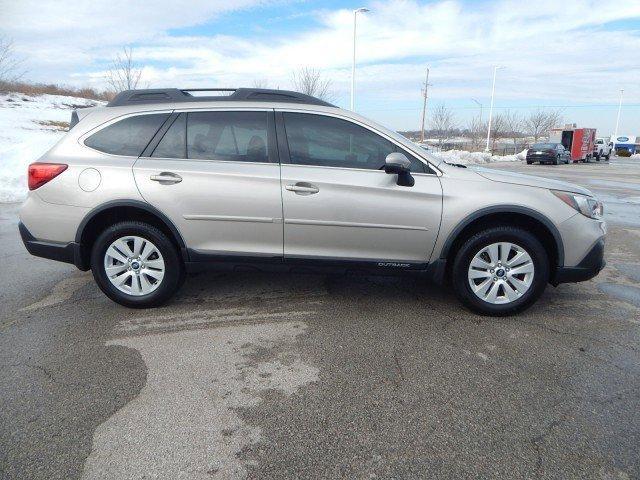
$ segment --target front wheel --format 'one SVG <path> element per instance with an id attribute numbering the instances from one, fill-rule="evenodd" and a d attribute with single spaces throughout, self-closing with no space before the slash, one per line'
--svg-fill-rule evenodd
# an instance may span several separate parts
<path id="1" fill-rule="evenodd" d="M 135 308 L 144 308 L 158 306 L 166 302 L 180 286 L 184 277 L 184 267 L 176 248 L 166 235 L 155 227 L 145 223 L 133 221 L 126 221 L 113 225 L 105 230 L 94 243 L 91 256 L 91 267 L 94 278 L 99 287 L 110 299 L 124 306 Z"/>
<path id="2" fill-rule="evenodd" d="M 465 241 L 455 257 L 452 269 L 452 281 L 455 294 L 462 303 L 473 311 L 481 314 L 497 316 L 513 314 L 524 310 L 533 304 L 543 292 L 548 282 L 550 273 L 549 262 L 545 249 L 537 238 L 527 231 L 516 227 L 493 227 L 480 232 Z"/>

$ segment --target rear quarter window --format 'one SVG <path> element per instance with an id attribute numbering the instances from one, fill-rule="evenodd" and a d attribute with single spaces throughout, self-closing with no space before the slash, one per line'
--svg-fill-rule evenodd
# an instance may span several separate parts
<path id="1" fill-rule="evenodd" d="M 165 121 L 169 116 L 168 112 L 165 114 L 151 114 L 132 116 L 116 122 L 102 129 L 88 137 L 84 142 L 85 145 L 102 152 L 115 155 L 132 156 L 139 156 Z"/>

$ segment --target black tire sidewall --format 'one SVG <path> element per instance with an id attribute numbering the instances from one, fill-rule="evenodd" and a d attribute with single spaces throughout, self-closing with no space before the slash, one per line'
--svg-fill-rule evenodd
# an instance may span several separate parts
<path id="1" fill-rule="evenodd" d="M 166 302 L 175 292 L 179 287 L 184 276 L 184 268 L 176 248 L 166 235 L 158 229 L 143 222 L 127 221 L 112 225 L 99 235 L 93 246 L 91 256 L 91 267 L 94 278 L 99 287 L 107 297 L 119 304 L 133 308 L 145 308 L 158 306 Z M 139 296 L 127 295 L 116 288 L 109 280 L 104 269 L 104 254 L 113 241 L 127 235 L 135 235 L 149 240 L 159 249 L 165 263 L 165 273 L 160 286 L 150 294 Z"/>
<path id="2" fill-rule="evenodd" d="M 499 316 L 514 314 L 527 308 L 538 299 L 544 291 L 549 280 L 550 270 L 548 256 L 540 241 L 533 235 L 527 231 L 516 227 L 494 227 L 478 233 L 469 238 L 461 247 L 454 260 L 452 271 L 452 283 L 456 295 L 463 304 L 475 312 L 486 315 Z M 495 305 L 483 301 L 474 294 L 468 282 L 468 270 L 470 262 L 481 248 L 496 242 L 511 242 L 525 249 L 532 258 L 535 270 L 533 282 L 529 289 L 522 297 L 515 301 L 507 304 Z"/>

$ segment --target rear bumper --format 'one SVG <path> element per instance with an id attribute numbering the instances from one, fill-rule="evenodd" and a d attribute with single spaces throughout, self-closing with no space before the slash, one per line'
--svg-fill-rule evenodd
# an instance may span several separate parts
<path id="1" fill-rule="evenodd" d="M 33 236 L 21 221 L 19 224 L 19 231 L 23 242 L 28 252 L 35 256 L 72 264 L 82 270 L 88 270 L 88 266 L 83 265 L 80 247 L 80 245 L 74 242 L 64 243 L 39 240 Z"/>
<path id="2" fill-rule="evenodd" d="M 553 162 L 555 161 L 557 157 L 553 155 L 541 154 L 543 155 L 527 155 L 526 160 L 526 161 L 531 162 Z"/>
<path id="3" fill-rule="evenodd" d="M 604 259 L 604 247 L 605 243 L 604 238 L 600 238 L 594 245 L 581 262 L 576 267 L 558 267 L 551 282 L 554 286 L 563 283 L 574 283 L 588 280 L 596 276 L 605 267 L 606 263 Z"/>

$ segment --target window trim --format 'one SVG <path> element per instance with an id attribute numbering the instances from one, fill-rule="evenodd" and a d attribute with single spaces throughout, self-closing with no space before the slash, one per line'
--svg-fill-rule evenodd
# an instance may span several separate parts
<path id="1" fill-rule="evenodd" d="M 401 153 L 407 154 L 411 156 L 424 164 L 427 168 L 431 169 L 434 173 L 424 172 L 411 172 L 412 175 L 427 176 L 442 176 L 442 172 L 427 160 L 412 151 L 409 153 L 407 148 L 388 135 L 362 122 L 348 116 L 327 112 L 290 108 L 276 108 L 276 127 L 278 146 L 280 153 L 280 163 L 292 166 L 325 168 L 358 171 L 376 171 L 384 173 L 383 171 L 366 168 L 328 166 L 316 165 L 299 165 L 291 162 L 284 118 L 282 114 L 287 113 L 302 113 L 310 115 L 316 115 L 336 118 L 342 120 L 355 124 L 375 134 L 380 136 L 391 143 L 399 149 Z"/>
<path id="2" fill-rule="evenodd" d="M 86 132 L 77 139 L 78 144 L 81 146 L 99 154 L 117 158 L 141 158 L 145 153 L 147 148 L 154 140 L 157 135 L 169 121 L 171 121 L 173 110 L 163 109 L 165 110 L 158 110 L 139 112 L 134 112 L 114 117 L 98 125 Z M 141 154 L 137 156 L 114 154 L 102 151 L 85 144 L 85 142 L 89 137 L 118 122 L 133 117 L 147 115 L 152 115 L 154 114 L 168 114 L 167 118 L 154 134 L 143 150 Z"/>

